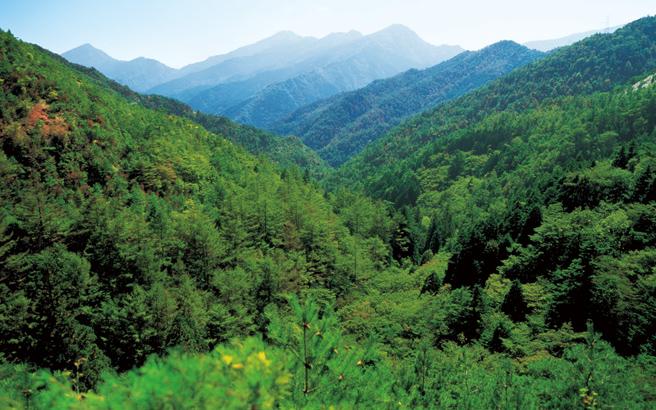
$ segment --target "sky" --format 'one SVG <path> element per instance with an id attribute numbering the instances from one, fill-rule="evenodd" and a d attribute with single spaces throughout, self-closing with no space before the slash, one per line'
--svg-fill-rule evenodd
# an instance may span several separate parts
<path id="1" fill-rule="evenodd" d="M 126 0 L 0 0 L 0 29 L 12 31 L 17 37 L 60 53 L 88 42 L 117 59 L 127 60 L 141 56 L 153 58 L 173 67 L 178 67 L 249 44 L 283 30 L 290 30 L 302 35 L 320 37 L 330 33 L 354 30 L 369 34 L 392 24 L 406 25 L 431 44 L 457 44 L 472 51 L 505 38 L 519 42 L 556 38 L 571 34 L 623 24 L 644 16 L 656 14 L 656 0 L 340 0 Z"/>

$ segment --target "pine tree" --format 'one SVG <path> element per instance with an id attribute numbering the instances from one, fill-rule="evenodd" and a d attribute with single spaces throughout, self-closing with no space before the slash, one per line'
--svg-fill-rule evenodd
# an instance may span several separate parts
<path id="1" fill-rule="evenodd" d="M 284 317 L 272 310 L 268 312 L 270 323 L 268 330 L 268 336 L 273 343 L 287 350 L 290 358 L 293 378 L 292 385 L 292 400 L 302 407 L 324 406 L 333 403 L 347 407 L 372 406 L 379 400 L 385 400 L 384 391 L 390 388 L 392 380 L 376 373 L 387 370 L 379 367 L 379 359 L 373 344 L 369 343 L 362 347 L 356 347 L 346 343 L 342 336 L 337 319 L 329 305 L 320 306 L 313 298 L 309 297 L 302 302 L 294 294 L 288 298 L 292 315 Z"/>
<path id="2" fill-rule="evenodd" d="M 627 169 L 629 161 L 630 158 L 628 156 L 624 146 L 622 146 L 619 151 L 612 163 L 613 166 L 618 168 Z"/>
<path id="3" fill-rule="evenodd" d="M 526 300 L 525 300 L 520 282 L 516 278 L 513 282 L 509 290 L 505 296 L 500 309 L 505 313 L 515 322 L 521 322 L 526 320 L 526 315 L 528 308 Z"/>
<path id="4" fill-rule="evenodd" d="M 635 184 L 633 198 L 636 201 L 647 203 L 656 200 L 656 176 L 653 169 L 650 163 L 638 177 Z"/>
<path id="5" fill-rule="evenodd" d="M 487 311 L 487 299 L 481 285 L 475 285 L 471 292 L 471 301 L 464 325 L 464 334 L 467 340 L 473 340 L 479 338 L 483 330 L 483 316 Z"/>
<path id="6" fill-rule="evenodd" d="M 434 215 L 431 219 L 431 221 L 426 237 L 424 249 L 424 252 L 430 250 L 433 254 L 437 254 L 439 252 L 441 244 L 441 238 L 438 225 L 437 224 L 437 215 Z"/>
<path id="7" fill-rule="evenodd" d="M 425 293 L 436 294 L 438 293 L 441 285 L 441 282 L 437 276 L 436 272 L 432 272 L 425 280 L 420 293 L 423 294 Z"/>

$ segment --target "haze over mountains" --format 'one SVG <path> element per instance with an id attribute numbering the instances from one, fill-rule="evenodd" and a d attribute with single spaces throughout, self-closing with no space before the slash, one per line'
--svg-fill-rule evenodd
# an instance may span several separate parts
<path id="1" fill-rule="evenodd" d="M 85 44 L 64 53 L 61 55 L 71 62 L 89 67 L 93 67 L 107 76 L 139 92 L 144 92 L 158 84 L 175 78 L 178 74 L 178 70 L 171 68 L 156 60 L 141 57 L 128 61 L 123 61 L 115 59 L 98 49 L 89 44 Z"/>
<path id="2" fill-rule="evenodd" d="M 570 45 L 598 33 L 612 33 L 621 27 L 621 26 L 617 26 L 571 34 L 563 37 L 550 39 L 531 41 L 524 43 L 525 46 L 533 49 L 545 52 L 553 50 L 561 47 Z"/>
<path id="3" fill-rule="evenodd" d="M 435 46 L 425 42 L 409 29 L 400 25 L 394 25 L 370 35 L 363 35 L 355 31 L 331 34 L 323 38 L 303 37 L 290 32 L 282 32 L 254 44 L 175 70 L 163 65 L 139 64 L 139 59 L 128 62 L 120 62 L 87 45 L 62 54 L 70 61 L 87 66 L 93 66 L 110 77 L 139 91 L 169 96 L 191 104 L 195 108 L 211 114 L 227 114 L 245 124 L 264 126 L 304 105 L 340 92 L 359 88 L 374 80 L 391 76 L 411 68 L 425 68 L 450 58 L 464 50 L 458 46 Z"/>
<path id="4" fill-rule="evenodd" d="M 435 65 L 464 51 L 460 46 L 436 46 L 426 43 L 410 29 L 401 25 L 394 25 L 366 36 L 356 31 L 330 34 L 322 38 L 304 37 L 289 31 L 284 31 L 250 45 L 176 69 L 152 59 L 141 57 L 128 61 L 117 60 L 89 44 L 85 44 L 62 54 L 69 61 L 89 67 L 94 67 L 107 76 L 139 92 L 164 95 L 178 99 L 201 111 L 212 114 L 222 114 L 243 123 L 269 129 L 297 109 L 342 92 L 361 88 L 375 80 L 391 77 L 409 69 L 420 69 Z M 615 28 L 573 34 L 562 38 L 525 43 L 528 48 L 544 51 L 567 45 L 598 32 L 613 31 Z"/>

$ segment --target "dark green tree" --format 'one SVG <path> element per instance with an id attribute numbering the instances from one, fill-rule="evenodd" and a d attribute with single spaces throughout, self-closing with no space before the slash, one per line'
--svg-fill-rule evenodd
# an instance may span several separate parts
<path id="1" fill-rule="evenodd" d="M 528 309 L 527 303 L 524 296 L 521 283 L 516 278 L 505 296 L 500 309 L 505 313 L 515 322 L 521 322 L 525 320 Z"/>

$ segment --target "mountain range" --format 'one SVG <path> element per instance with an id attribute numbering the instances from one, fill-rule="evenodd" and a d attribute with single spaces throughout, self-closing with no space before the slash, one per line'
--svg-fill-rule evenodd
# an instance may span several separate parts
<path id="1" fill-rule="evenodd" d="M 305 105 L 340 92 L 360 88 L 374 80 L 391 76 L 411 68 L 427 67 L 450 58 L 463 51 L 459 46 L 433 46 L 420 39 L 415 33 L 403 26 L 397 25 L 366 36 L 356 32 L 333 34 L 320 39 L 296 36 L 291 33 L 285 33 L 286 44 L 270 48 L 253 55 L 228 59 L 203 71 L 199 71 L 153 88 L 151 92 L 178 98 L 199 110 L 214 114 L 224 114 L 240 122 L 265 128 L 284 116 Z"/>
<path id="2" fill-rule="evenodd" d="M 107 54 L 89 44 L 85 44 L 64 53 L 61 55 L 71 62 L 88 67 L 93 67 L 108 77 L 139 92 L 145 92 L 149 89 L 157 85 L 170 80 L 178 76 L 178 71 L 165 65 L 157 60 L 141 57 L 128 61 L 123 61 L 112 58 Z"/>
<path id="3" fill-rule="evenodd" d="M 175 70 L 151 60 L 139 59 L 126 62 L 116 60 L 87 44 L 62 54 L 71 62 L 96 68 L 108 76 L 138 91 L 172 97 L 188 103 L 194 108 L 210 114 L 225 114 L 243 123 L 265 127 L 304 105 L 340 92 L 359 88 L 374 80 L 391 76 L 411 68 L 425 68 L 455 56 L 464 50 L 457 46 L 435 46 L 427 43 L 405 26 L 394 25 L 373 34 L 363 35 L 355 31 L 331 34 L 322 38 L 303 37 L 290 32 L 282 32 L 254 44 Z"/>
<path id="4" fill-rule="evenodd" d="M 551 39 L 531 41 L 524 43 L 525 46 L 533 49 L 545 52 L 553 50 L 561 47 L 570 45 L 591 36 L 595 34 L 607 33 L 611 33 L 622 27 L 621 25 L 617 26 L 571 34 L 567 36 Z"/>
<path id="5" fill-rule="evenodd" d="M 478 51 L 466 51 L 451 59 L 424 70 L 410 70 L 388 79 L 378 80 L 358 90 L 339 94 L 330 98 L 305 106 L 277 123 L 271 128 L 274 132 L 299 136 L 307 145 L 316 150 L 332 165 L 339 165 L 407 117 L 459 96 L 542 56 L 541 52 L 535 51 L 510 41 L 502 41 Z"/>
<path id="6" fill-rule="evenodd" d="M 426 166 L 432 155 L 444 149 L 443 144 L 471 127 L 472 137 L 475 141 L 475 127 L 478 121 L 499 112 L 512 112 L 531 109 L 550 99 L 610 90 L 618 84 L 627 84 L 636 76 L 656 69 L 656 25 L 654 18 L 645 18 L 630 24 L 610 34 L 596 34 L 572 45 L 558 49 L 547 56 L 510 73 L 457 99 L 422 113 L 408 120 L 365 148 L 361 153 L 343 165 L 331 178 L 349 186 L 363 184 L 369 194 L 399 203 L 414 203 L 421 194 L 421 187 L 417 173 Z"/>
<path id="7" fill-rule="evenodd" d="M 376 80 L 388 78 L 410 69 L 421 69 L 435 65 L 465 51 L 459 46 L 433 46 L 422 40 L 411 30 L 401 25 L 394 25 L 366 36 L 356 31 L 330 34 L 322 38 L 304 37 L 289 31 L 283 31 L 253 44 L 176 69 L 167 66 L 155 60 L 141 57 L 128 61 L 117 60 L 87 43 L 62 54 L 69 61 L 89 67 L 94 67 L 107 76 L 141 93 L 158 94 L 175 98 L 202 112 L 227 116 L 239 122 L 279 132 L 297 131 L 306 127 L 296 128 L 288 123 L 295 123 L 305 110 L 314 110 L 310 105 L 341 93 L 359 89 Z M 616 28 L 574 34 L 554 40 L 535 41 L 524 44 L 529 48 L 546 51 L 569 44 L 601 31 L 612 31 Z M 426 105 L 415 105 L 395 119 L 384 117 L 380 132 L 386 130 L 404 116 L 434 106 L 429 100 Z M 341 161 L 341 154 L 324 154 L 335 163 Z M 364 143 L 360 142 L 352 146 L 357 152 Z M 404 78 L 411 81 L 412 73 Z M 370 138 L 364 135 L 365 144 Z"/>

